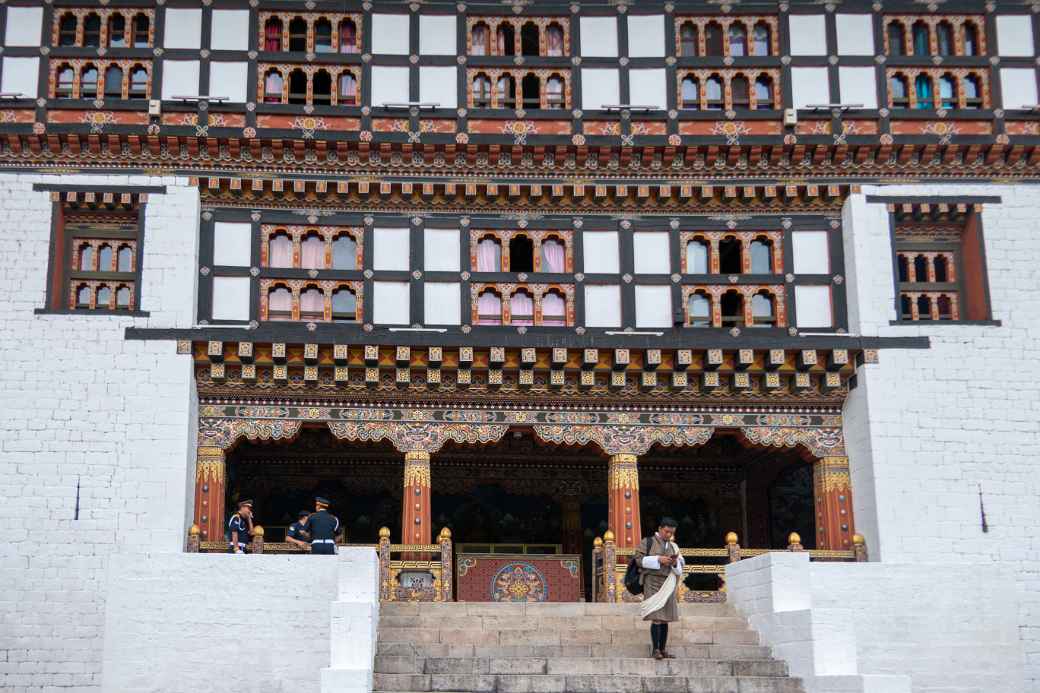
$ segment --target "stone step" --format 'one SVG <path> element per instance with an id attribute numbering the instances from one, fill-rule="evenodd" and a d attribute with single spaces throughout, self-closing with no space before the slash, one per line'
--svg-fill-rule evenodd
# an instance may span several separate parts
<path id="1" fill-rule="evenodd" d="M 800 680 L 791 678 L 742 676 L 730 677 L 642 676 L 562 674 L 532 675 L 454 674 L 389 674 L 377 673 L 374 677 L 374 691 L 378 693 L 402 693 L 465 691 L 472 693 L 804 693 Z"/>
<path id="2" fill-rule="evenodd" d="M 636 616 L 626 615 L 595 615 L 569 616 L 524 614 L 520 615 L 438 615 L 421 613 L 417 615 L 401 615 L 394 613 L 380 613 L 380 626 L 391 628 L 416 628 L 503 630 L 609 630 L 628 631 L 648 628 L 648 623 Z M 682 629 L 740 630 L 748 628 L 745 619 L 735 615 L 719 616 L 706 616 L 697 614 L 678 621 Z"/>
<path id="3" fill-rule="evenodd" d="M 768 659 L 751 660 L 675 659 L 658 661 L 648 657 L 634 658 L 542 657 L 516 658 L 478 657 L 441 657 L 427 658 L 411 656 L 378 655 L 375 660 L 376 673 L 399 674 L 532 674 L 595 675 L 709 677 L 750 676 L 770 677 L 786 676 L 787 668 L 784 662 Z"/>
<path id="4" fill-rule="evenodd" d="M 649 625 L 628 630 L 562 630 L 542 629 L 520 630 L 507 629 L 501 630 L 420 628 L 412 627 L 401 628 L 380 626 L 378 633 L 379 640 L 385 642 L 398 642 L 491 645 L 554 645 L 577 644 L 626 645 L 649 640 Z M 669 644 L 740 644 L 755 645 L 759 643 L 758 634 L 745 626 L 744 630 L 729 629 L 717 630 L 693 629 L 674 626 L 669 631 Z"/>
<path id="5" fill-rule="evenodd" d="M 588 657 L 599 658 L 622 657 L 647 657 L 651 653 L 647 635 L 644 643 L 631 643 L 623 645 L 569 644 L 557 645 L 491 645 L 391 642 L 379 641 L 377 655 L 427 657 L 490 657 L 513 658 L 544 657 Z M 755 659 L 768 659 L 772 655 L 768 647 L 754 645 L 674 644 L 669 642 L 669 650 L 679 658 L 732 660 Z"/>
<path id="6" fill-rule="evenodd" d="M 637 619 L 639 611 L 639 603 L 549 602 L 402 602 L 385 602 L 380 605 L 380 616 L 416 616 L 429 614 L 441 617 L 463 616 L 467 615 L 512 616 L 530 615 L 539 616 L 630 616 Z M 679 605 L 681 618 L 723 616 L 736 616 L 734 608 L 727 603 L 684 603 Z"/>

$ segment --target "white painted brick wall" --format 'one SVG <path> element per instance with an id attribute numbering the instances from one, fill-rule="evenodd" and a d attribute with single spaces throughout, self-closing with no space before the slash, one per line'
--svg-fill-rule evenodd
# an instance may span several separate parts
<path id="1" fill-rule="evenodd" d="M 1040 188 L 1029 185 L 868 185 L 845 204 L 844 217 L 851 332 L 871 336 L 928 336 L 932 342 L 929 350 L 883 350 L 878 364 L 863 367 L 844 411 L 858 529 L 865 535 L 873 557 L 888 563 L 995 564 L 1014 573 L 1019 594 L 1019 629 L 1024 645 L 1029 689 L 1040 690 L 1040 459 L 1040 232 Z M 982 218 L 993 317 L 1003 323 L 999 326 L 889 325 L 895 316 L 890 234 L 885 206 L 865 203 L 868 195 L 1000 195 L 1002 203 L 985 205 Z M 981 530 L 979 491 L 981 484 L 989 532 Z M 968 611 L 990 608 L 987 603 L 963 604 Z"/>
<path id="2" fill-rule="evenodd" d="M 195 399 L 189 356 L 177 356 L 172 342 L 124 341 L 125 326 L 189 327 L 195 318 L 199 196 L 186 178 L 133 176 L 56 176 L 1 174 L 0 185 L 0 321 L 5 339 L 0 340 L 0 407 L 0 527 L 0 676 L 0 690 L 14 693 L 96 689 L 100 681 L 104 618 L 104 580 L 109 555 L 116 551 L 179 551 L 183 542 L 191 465 Z M 33 310 L 44 307 L 52 213 L 48 193 L 31 191 L 36 182 L 111 185 L 166 185 L 166 195 L 152 195 L 147 206 L 141 308 L 151 314 L 149 318 L 53 315 L 34 315 Z M 77 482 L 80 487 L 80 516 L 74 521 Z"/>

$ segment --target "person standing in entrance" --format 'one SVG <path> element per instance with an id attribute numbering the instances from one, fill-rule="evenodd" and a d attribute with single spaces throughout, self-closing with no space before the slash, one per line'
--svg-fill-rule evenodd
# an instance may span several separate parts
<path id="1" fill-rule="evenodd" d="M 301 510 L 298 514 L 298 520 L 290 525 L 286 533 L 286 539 L 289 544 L 301 549 L 309 549 L 310 545 L 309 541 L 310 535 L 304 528 L 305 523 L 310 513 L 305 510 Z"/>
<path id="2" fill-rule="evenodd" d="M 251 537 L 253 528 L 252 511 L 253 504 L 252 500 L 239 500 L 237 512 L 231 515 L 227 527 L 227 535 L 230 553 L 244 553 Z"/>
<path id="3" fill-rule="evenodd" d="M 669 517 L 663 517 L 654 535 L 644 538 L 636 550 L 634 557 L 640 568 L 640 578 L 644 588 L 643 600 L 640 606 L 640 613 L 644 621 L 651 621 L 652 656 L 656 659 L 675 658 L 667 652 L 668 623 L 679 620 L 677 593 L 683 570 L 684 560 L 674 540 L 677 522 Z"/>
<path id="4" fill-rule="evenodd" d="M 336 554 L 335 537 L 340 527 L 338 518 L 326 511 L 330 504 L 329 500 L 323 497 L 315 497 L 316 511 L 310 515 L 303 525 L 303 529 L 311 535 L 311 554 Z"/>

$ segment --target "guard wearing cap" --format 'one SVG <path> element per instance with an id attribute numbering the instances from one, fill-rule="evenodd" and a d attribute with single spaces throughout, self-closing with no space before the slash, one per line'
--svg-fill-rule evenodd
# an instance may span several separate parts
<path id="1" fill-rule="evenodd" d="M 311 535 L 311 554 L 336 554 L 335 537 L 340 527 L 339 519 L 327 511 L 330 501 L 323 497 L 315 497 L 316 511 L 308 517 L 302 528 Z"/>
<path id="2" fill-rule="evenodd" d="M 230 553 L 244 553 L 250 539 L 253 527 L 252 516 L 253 500 L 239 500 L 237 512 L 231 515 L 227 527 L 227 537 Z"/>
<path id="3" fill-rule="evenodd" d="M 298 520 L 290 525 L 286 533 L 287 542 L 294 546 L 301 548 L 310 548 L 310 535 L 304 527 L 306 521 L 310 513 L 306 510 L 300 510 L 298 514 Z"/>

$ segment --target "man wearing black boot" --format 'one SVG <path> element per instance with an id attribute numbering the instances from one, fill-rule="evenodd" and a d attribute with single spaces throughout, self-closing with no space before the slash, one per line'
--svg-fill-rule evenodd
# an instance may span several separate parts
<path id="1" fill-rule="evenodd" d="M 679 549 L 673 541 L 677 524 L 675 520 L 667 517 L 661 519 L 659 526 L 654 535 L 644 539 L 637 548 L 634 557 L 640 567 L 640 578 L 644 588 L 643 601 L 640 606 L 640 612 L 644 621 L 651 621 L 652 656 L 658 660 L 675 657 L 667 652 L 668 627 L 670 622 L 679 620 L 677 589 L 682 576 L 684 561 Z"/>

